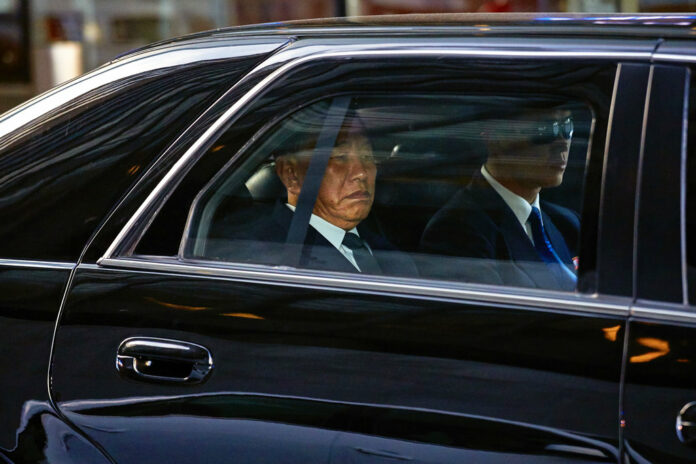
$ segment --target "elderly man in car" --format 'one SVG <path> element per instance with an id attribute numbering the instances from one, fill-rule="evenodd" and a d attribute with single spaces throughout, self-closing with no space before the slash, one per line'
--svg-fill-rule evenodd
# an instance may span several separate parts
<path id="1" fill-rule="evenodd" d="M 488 149 L 488 159 L 465 188 L 461 189 L 429 222 L 422 236 L 420 248 L 424 253 L 449 256 L 454 259 L 440 261 L 425 259 L 421 268 L 421 273 L 434 277 L 494 284 L 567 290 L 575 290 L 577 261 L 575 250 L 580 224 L 578 213 L 569 209 L 540 199 L 540 193 L 544 188 L 555 187 L 562 183 L 567 164 L 574 123 L 569 111 L 562 109 L 526 109 L 517 113 L 484 122 L 482 133 Z"/>
<path id="2" fill-rule="evenodd" d="M 298 267 L 345 272 L 407 276 L 417 276 L 417 268 L 409 257 L 395 249 L 377 230 L 376 226 L 370 227 L 366 224 L 375 196 L 375 184 L 377 169 L 371 145 L 359 123 L 348 118 L 342 125 L 331 153 L 317 195 L 301 249 Z M 248 262 L 283 265 L 293 243 L 287 243 L 287 238 L 314 151 L 315 136 L 300 136 L 301 142 L 277 157 L 275 161 L 276 174 L 286 189 L 287 198 L 277 202 L 271 215 L 255 222 L 245 232 L 247 247 L 243 252 L 247 257 Z M 234 254 L 239 255 L 240 251 L 238 246 Z"/>

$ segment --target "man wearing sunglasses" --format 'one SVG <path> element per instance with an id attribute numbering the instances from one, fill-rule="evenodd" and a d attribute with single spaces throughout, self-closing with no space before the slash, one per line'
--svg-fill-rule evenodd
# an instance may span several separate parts
<path id="1" fill-rule="evenodd" d="M 560 109 L 527 109 L 518 113 L 483 122 L 481 134 L 488 148 L 488 160 L 474 176 L 470 184 L 458 192 L 429 222 L 422 237 L 420 248 L 424 253 L 451 256 L 453 260 L 423 260 L 421 273 L 439 278 L 504 285 L 544 288 L 573 291 L 576 284 L 576 245 L 580 223 L 578 214 L 564 207 L 540 200 L 541 189 L 561 185 L 565 171 L 574 127 L 571 111 Z"/>

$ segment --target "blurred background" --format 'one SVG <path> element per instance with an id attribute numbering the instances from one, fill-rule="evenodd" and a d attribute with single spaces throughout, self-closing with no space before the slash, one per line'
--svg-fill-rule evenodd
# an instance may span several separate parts
<path id="1" fill-rule="evenodd" d="M 0 113 L 66 80 L 95 68 L 122 53 L 155 41 L 199 31 L 229 26 L 322 17 L 414 13 L 451 12 L 532 12 L 536 11 L 609 13 L 616 12 L 653 12 L 696 11 L 696 0 L 0 0 Z"/>

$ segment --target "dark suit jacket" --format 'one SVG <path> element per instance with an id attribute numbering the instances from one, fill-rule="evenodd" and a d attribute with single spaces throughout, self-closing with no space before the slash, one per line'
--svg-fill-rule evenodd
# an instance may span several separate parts
<path id="1" fill-rule="evenodd" d="M 418 262 L 421 275 L 446 279 L 504 285 L 572 290 L 561 284 L 538 254 L 513 212 L 479 172 L 468 186 L 462 189 L 442 208 L 435 214 L 426 227 L 420 243 L 420 251 L 426 253 Z M 544 227 L 558 256 L 569 268 L 573 269 L 572 259 L 576 254 L 574 248 L 577 242 L 580 226 L 579 215 L 571 210 L 549 202 L 540 202 Z M 443 255 L 452 259 L 431 255 Z"/>
<path id="2" fill-rule="evenodd" d="M 261 214 L 252 224 L 241 224 L 236 229 L 207 247 L 205 257 L 228 261 L 275 265 L 287 265 L 288 251 L 292 246 L 285 243 L 293 213 L 285 204 L 279 201 L 274 206 L 270 214 Z M 299 267 L 303 268 L 358 273 L 357 269 L 327 240 L 310 225 L 305 240 L 305 245 L 301 247 Z M 380 235 L 361 223 L 357 228 L 361 238 L 368 243 L 384 275 L 407 277 L 416 277 L 418 273 L 415 263 L 405 254 L 399 251 Z"/>

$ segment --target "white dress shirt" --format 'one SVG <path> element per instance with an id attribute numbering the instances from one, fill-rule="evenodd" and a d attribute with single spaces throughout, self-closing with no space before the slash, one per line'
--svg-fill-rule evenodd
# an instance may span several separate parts
<path id="1" fill-rule="evenodd" d="M 525 199 L 509 190 L 497 181 L 487 170 L 484 164 L 481 168 L 481 173 L 494 190 L 500 195 L 503 200 L 512 211 L 519 222 L 522 226 L 530 240 L 534 243 L 531 225 L 528 220 L 533 206 L 537 208 L 541 211 L 539 197 L 539 193 L 532 204 L 528 203 Z"/>
<path id="2" fill-rule="evenodd" d="M 353 255 L 352 250 L 342 244 L 344 238 L 346 233 L 353 233 L 359 237 L 359 233 L 355 227 L 347 232 L 343 229 L 332 224 L 318 216 L 311 214 L 309 224 L 328 241 L 359 271 L 361 271 Z M 296 207 L 287 203 L 286 206 L 294 212 Z M 365 246 L 372 255 L 372 251 L 367 243 L 365 241 Z"/>

